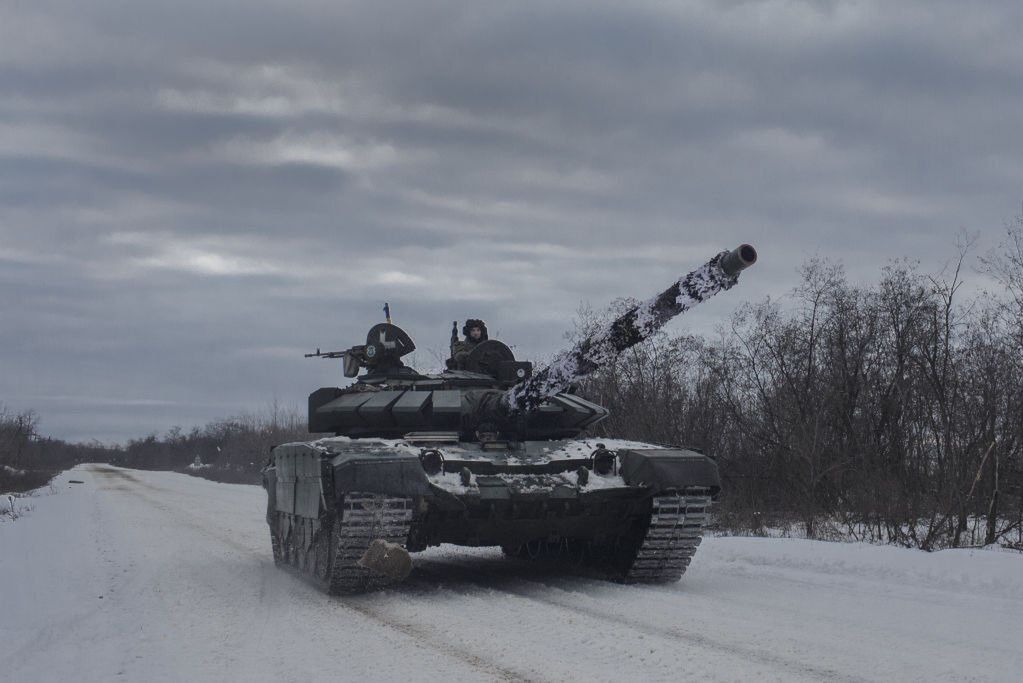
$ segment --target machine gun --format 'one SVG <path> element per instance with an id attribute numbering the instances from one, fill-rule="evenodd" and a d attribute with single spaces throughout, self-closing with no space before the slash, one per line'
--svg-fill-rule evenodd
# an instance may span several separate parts
<path id="1" fill-rule="evenodd" d="M 334 359 L 342 359 L 344 376 L 349 378 L 358 376 L 360 368 L 364 366 L 361 359 L 364 355 L 365 346 L 354 346 L 346 350 L 322 352 L 318 347 L 314 353 L 303 354 L 305 358 L 313 358 L 311 357 Z"/>
<path id="2" fill-rule="evenodd" d="M 354 346 L 346 350 L 323 352 L 318 348 L 315 353 L 303 355 L 307 358 L 314 357 L 335 359 L 339 358 L 343 359 L 344 375 L 349 378 L 358 376 L 360 368 L 367 368 L 371 370 L 385 371 L 404 367 L 400 358 L 414 351 L 416 347 L 412 339 L 404 330 L 388 321 L 374 326 L 368 331 L 366 344 Z M 389 317 L 389 312 L 385 306 L 385 311 Z"/>

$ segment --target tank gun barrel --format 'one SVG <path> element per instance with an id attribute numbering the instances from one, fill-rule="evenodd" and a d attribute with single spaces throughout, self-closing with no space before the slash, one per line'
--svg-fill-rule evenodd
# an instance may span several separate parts
<path id="1" fill-rule="evenodd" d="M 737 276 L 743 270 L 753 265 L 757 259 L 757 253 L 754 247 L 748 244 L 743 244 L 735 249 L 721 254 L 720 266 L 726 275 L 731 276 Z"/>
<path id="2" fill-rule="evenodd" d="M 735 285 L 741 272 L 756 262 L 758 252 L 750 245 L 744 244 L 731 251 L 723 251 L 695 270 L 681 277 L 667 289 L 656 296 L 632 308 L 615 320 L 561 353 L 546 367 L 509 389 L 503 396 L 503 401 L 511 412 L 532 411 L 546 399 L 564 390 L 612 360 L 623 351 L 647 339 L 663 327 L 669 320 L 703 302 L 718 293 Z"/>

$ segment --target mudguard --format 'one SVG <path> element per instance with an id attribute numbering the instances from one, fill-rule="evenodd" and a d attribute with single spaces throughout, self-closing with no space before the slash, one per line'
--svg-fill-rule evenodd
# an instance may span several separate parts
<path id="1" fill-rule="evenodd" d="M 655 492 L 671 489 L 682 489 L 688 487 L 704 487 L 710 489 L 711 496 L 716 496 L 720 489 L 720 478 L 716 462 L 707 456 L 696 452 L 682 449 L 628 449 L 619 451 L 621 474 L 627 484 L 632 485 L 653 487 Z"/>
<path id="2" fill-rule="evenodd" d="M 427 476 L 419 460 L 415 455 L 398 453 L 376 454 L 349 453 L 338 454 L 330 460 L 334 482 L 334 490 L 340 493 L 347 491 L 384 494 L 399 497 L 423 496 L 429 494 L 431 489 Z"/>
<path id="3" fill-rule="evenodd" d="M 276 447 L 273 452 L 274 466 L 274 492 L 272 504 L 276 511 L 308 518 L 318 518 L 320 511 L 323 491 L 320 455 L 319 451 L 304 444 L 286 444 Z"/>

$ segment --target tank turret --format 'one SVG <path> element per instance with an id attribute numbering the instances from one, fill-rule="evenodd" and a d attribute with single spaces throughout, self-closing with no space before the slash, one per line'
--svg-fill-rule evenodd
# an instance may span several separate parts
<path id="1" fill-rule="evenodd" d="M 743 245 L 734 250 L 719 253 L 701 267 L 685 275 L 660 294 L 630 309 L 606 326 L 557 356 L 554 361 L 534 374 L 531 362 L 517 361 L 509 346 L 497 340 L 486 340 L 476 346 L 461 364 L 464 370 L 450 370 L 436 375 L 421 375 L 399 360 L 416 348 L 410 336 L 396 324 L 380 323 L 371 327 L 365 344 L 337 352 L 306 354 L 314 357 L 343 358 L 346 377 L 355 377 L 362 367 L 368 372 L 346 389 L 326 388 L 314 392 L 309 399 L 309 431 L 359 437 L 373 436 L 395 438 L 414 431 L 455 431 L 469 441 L 483 425 L 513 440 L 571 438 L 605 418 L 608 412 L 600 406 L 568 393 L 573 385 L 628 348 L 647 339 L 671 319 L 737 283 L 740 272 L 755 263 L 758 254 L 751 245 Z"/>
<path id="2" fill-rule="evenodd" d="M 754 248 L 746 245 L 721 253 L 559 355 L 537 373 L 500 341 L 486 338 L 456 345 L 447 371 L 423 375 L 401 360 L 416 348 L 412 338 L 389 319 L 370 328 L 364 345 L 309 356 L 343 359 L 344 376 L 357 379 L 350 386 L 321 388 L 309 396 L 309 431 L 335 435 L 312 442 L 275 446 L 263 475 L 268 497 L 267 517 L 275 563 L 302 575 L 331 594 L 359 592 L 403 580 L 413 567 L 409 553 L 442 543 L 473 546 L 500 546 L 509 556 L 535 558 L 567 553 L 576 561 L 598 567 L 616 581 L 656 583 L 679 580 L 696 552 L 711 502 L 721 488 L 716 462 L 704 453 L 683 447 L 581 437 L 583 431 L 608 415 L 604 408 L 571 393 L 572 386 L 628 348 L 650 337 L 671 319 L 736 284 L 740 272 L 758 260 Z"/>

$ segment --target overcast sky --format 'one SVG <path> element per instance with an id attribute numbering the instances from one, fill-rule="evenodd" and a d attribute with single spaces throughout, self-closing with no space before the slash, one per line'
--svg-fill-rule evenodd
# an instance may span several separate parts
<path id="1" fill-rule="evenodd" d="M 740 303 L 789 290 L 801 260 L 832 254 L 855 280 L 871 281 L 892 256 L 913 256 L 925 271 L 942 267 L 961 228 L 980 233 L 979 251 L 992 248 L 1023 197 L 1023 3 L 1005 2 L 504 2 L 195 1 L 9 0 L 0 5 L 0 402 L 39 411 L 42 432 L 65 438 L 116 441 L 263 408 L 274 399 L 302 407 L 309 390 L 343 382 L 337 362 L 302 359 L 302 352 L 360 344 L 385 300 L 422 349 L 445 349 L 451 320 L 479 316 L 527 359 L 555 352 L 581 301 L 601 308 L 617 296 L 647 297 L 717 252 L 746 241 L 756 244 L 762 259 L 740 284 L 671 329 L 709 332 Z"/>

